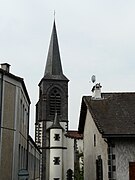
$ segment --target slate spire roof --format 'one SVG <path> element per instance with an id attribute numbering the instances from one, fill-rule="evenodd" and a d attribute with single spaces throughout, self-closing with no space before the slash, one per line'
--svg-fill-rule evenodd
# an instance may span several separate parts
<path id="1" fill-rule="evenodd" d="M 59 122 L 58 116 L 56 111 L 55 113 L 53 124 L 48 128 L 51 129 L 63 129 Z"/>
<path id="2" fill-rule="evenodd" d="M 45 69 L 44 78 L 45 79 L 53 79 L 68 80 L 64 75 L 63 72 L 62 67 L 60 54 L 58 40 L 56 26 L 55 19 L 54 21 L 51 37 L 48 53 L 46 65 Z"/>

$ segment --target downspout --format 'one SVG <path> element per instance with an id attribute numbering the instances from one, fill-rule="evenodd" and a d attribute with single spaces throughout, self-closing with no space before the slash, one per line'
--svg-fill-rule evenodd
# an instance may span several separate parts
<path id="1" fill-rule="evenodd" d="M 3 92 L 3 72 L 1 75 L 1 93 L 0 91 L 1 95 L 0 93 L 1 100 L 0 98 L 0 145 L 1 143 L 1 130 L 2 116 L 2 102 L 3 96 L 2 98 Z"/>

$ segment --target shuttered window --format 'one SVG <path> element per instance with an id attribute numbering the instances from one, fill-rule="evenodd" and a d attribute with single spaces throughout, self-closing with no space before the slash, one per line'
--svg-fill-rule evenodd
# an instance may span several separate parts
<path id="1" fill-rule="evenodd" d="M 50 115 L 53 115 L 57 112 L 58 115 L 61 115 L 61 98 L 59 90 L 56 88 L 54 89 L 50 92 L 49 100 L 50 102 Z"/>
<path id="2" fill-rule="evenodd" d="M 99 180 L 103 180 L 103 168 L 101 156 L 98 156 L 98 159 L 96 161 L 96 174 L 97 178 L 95 179 Z"/>

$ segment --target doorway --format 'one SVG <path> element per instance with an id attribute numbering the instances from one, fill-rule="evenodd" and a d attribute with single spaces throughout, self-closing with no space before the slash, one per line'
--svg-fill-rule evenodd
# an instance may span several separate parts
<path id="1" fill-rule="evenodd" d="M 129 162 L 129 180 L 135 180 L 135 162 Z"/>

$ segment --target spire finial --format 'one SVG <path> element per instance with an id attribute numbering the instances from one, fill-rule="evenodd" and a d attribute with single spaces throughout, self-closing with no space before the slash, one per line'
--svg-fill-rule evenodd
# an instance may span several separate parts
<path id="1" fill-rule="evenodd" d="M 55 126 L 58 122 L 57 115 L 57 111 L 55 111 L 54 122 Z"/>
<path id="2" fill-rule="evenodd" d="M 56 13 L 54 9 L 54 11 L 54 19 L 55 21 L 55 17 Z"/>

